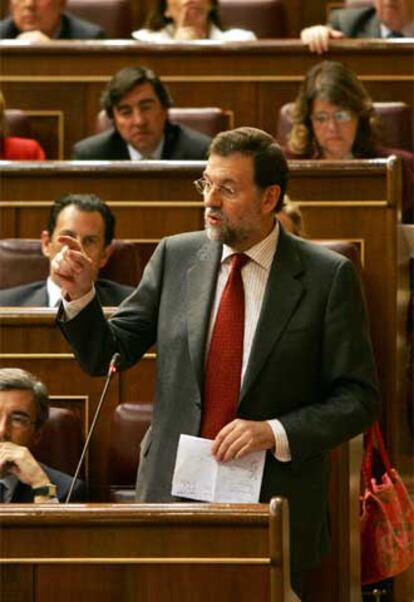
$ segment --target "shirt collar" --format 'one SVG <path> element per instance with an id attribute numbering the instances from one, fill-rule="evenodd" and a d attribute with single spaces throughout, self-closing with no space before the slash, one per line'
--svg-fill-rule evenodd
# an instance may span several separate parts
<path id="1" fill-rule="evenodd" d="M 48 307 L 53 308 L 57 306 L 61 299 L 61 289 L 49 276 L 46 283 L 47 291 Z"/>
<path id="2" fill-rule="evenodd" d="M 275 224 L 268 236 L 244 252 L 250 259 L 266 270 L 270 270 L 274 255 L 276 251 L 278 243 L 280 230 L 278 221 L 275 218 Z M 223 248 L 221 262 L 224 263 L 228 258 L 236 253 L 236 251 L 227 245 L 223 245 Z"/>
<path id="3" fill-rule="evenodd" d="M 136 161 L 144 160 L 160 160 L 162 156 L 162 152 L 165 138 L 164 134 L 161 138 L 159 143 L 155 150 L 151 154 L 150 159 L 145 157 L 137 150 L 128 143 L 127 146 L 131 161 L 132 160 L 138 160 Z"/>
<path id="4" fill-rule="evenodd" d="M 401 34 L 405 37 L 414 37 L 414 21 L 411 21 L 411 22 L 405 25 L 401 30 Z M 392 30 L 382 23 L 380 23 L 380 32 L 381 38 L 388 38 L 388 37 L 392 32 Z"/>

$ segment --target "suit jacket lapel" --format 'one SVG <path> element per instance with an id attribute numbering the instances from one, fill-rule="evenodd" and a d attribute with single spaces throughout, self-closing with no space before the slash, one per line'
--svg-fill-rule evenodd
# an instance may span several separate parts
<path id="1" fill-rule="evenodd" d="M 222 245 L 206 242 L 197 253 L 195 264 L 187 271 L 187 305 L 186 309 L 189 346 L 190 354 L 197 380 L 201 391 L 204 378 L 204 363 L 206 340 L 212 303 L 214 298 L 217 276 L 222 250 Z"/>
<path id="2" fill-rule="evenodd" d="M 240 395 L 240 402 L 259 373 L 295 310 L 304 292 L 304 285 L 297 277 L 304 269 L 293 240 L 286 235 L 281 228 L 278 246 L 271 268 L 262 308 L 247 368 Z"/>
<path id="3" fill-rule="evenodd" d="M 380 38 L 381 36 L 380 22 L 374 11 L 372 18 L 368 19 L 365 25 L 365 36 L 371 38 Z"/>

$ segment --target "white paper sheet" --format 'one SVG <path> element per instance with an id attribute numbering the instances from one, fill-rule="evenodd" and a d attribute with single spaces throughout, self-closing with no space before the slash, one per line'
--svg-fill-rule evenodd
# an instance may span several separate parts
<path id="1" fill-rule="evenodd" d="M 209 502 L 254 503 L 258 502 L 263 474 L 265 459 L 265 451 L 254 452 L 240 459 L 218 464 L 211 453 L 212 440 L 184 435 L 180 435 L 172 486 L 172 495 L 192 499 Z"/>

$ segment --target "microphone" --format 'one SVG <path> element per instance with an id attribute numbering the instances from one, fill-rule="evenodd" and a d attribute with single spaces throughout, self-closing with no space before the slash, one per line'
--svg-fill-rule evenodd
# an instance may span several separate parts
<path id="1" fill-rule="evenodd" d="M 96 425 L 109 386 L 113 376 L 117 372 L 117 368 L 121 355 L 116 352 L 112 357 L 109 364 L 105 384 L 94 415 L 87 438 L 84 444 L 80 458 L 78 462 L 76 470 L 71 483 L 69 491 L 65 500 L 65 504 L 68 504 L 72 495 L 75 484 L 77 479 L 86 453 Z"/>

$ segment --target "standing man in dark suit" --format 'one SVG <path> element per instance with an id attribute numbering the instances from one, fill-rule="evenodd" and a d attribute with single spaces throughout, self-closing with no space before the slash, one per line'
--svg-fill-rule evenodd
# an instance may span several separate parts
<path id="1" fill-rule="evenodd" d="M 204 198 L 206 232 L 188 233 L 164 239 L 155 251 L 135 292 L 107 322 L 91 289 L 91 265 L 76 240 L 62 236 L 63 249 L 52 262 L 52 269 L 67 294 L 59 315 L 59 324 L 83 368 L 91 374 L 104 374 L 115 349 L 121 354 L 121 370 L 132 366 L 155 342 L 157 346 L 157 376 L 153 422 L 142 443 L 137 488 L 137 500 L 149 502 L 179 501 L 171 495 L 171 483 L 180 434 L 201 435 L 212 439 L 212 452 L 219 461 L 228 461 L 262 449 L 267 451 L 260 501 L 267 502 L 273 495 L 287 496 L 290 508 L 292 584 L 300 593 L 302 573 L 317 562 L 328 546 L 328 504 L 329 450 L 366 429 L 378 414 L 378 393 L 373 357 L 359 281 L 352 263 L 346 258 L 286 233 L 275 217 L 282 204 L 289 170 L 283 153 L 270 135 L 253 128 L 241 128 L 219 134 L 212 143 L 204 176 L 195 183 Z M 229 406 L 222 408 L 233 371 L 233 335 L 222 346 L 228 357 L 211 376 L 209 368 L 222 302 L 238 260 L 246 262 L 241 270 L 245 314 L 234 308 L 234 313 L 242 316 L 243 331 L 238 386 Z M 215 378 L 221 382 L 222 393 L 210 398 Z"/>
<path id="2" fill-rule="evenodd" d="M 374 5 L 354 8 L 350 7 L 331 11 L 328 25 L 317 25 L 306 28 L 301 32 L 301 38 L 304 43 L 308 44 L 311 51 L 321 54 L 327 51 L 329 47 L 329 40 L 348 38 L 381 38 L 414 37 L 414 10 L 412 0 L 375 0 Z"/>
<path id="3" fill-rule="evenodd" d="M 103 29 L 99 26 L 69 14 L 65 13 L 66 0 L 10 0 L 9 5 L 10 16 L 0 21 L 0 39 L 20 39 L 31 42 L 46 42 L 56 39 L 63 40 L 67 39 L 80 40 L 103 39 L 107 37 Z"/>
<path id="4" fill-rule="evenodd" d="M 102 105 L 108 117 L 113 121 L 114 127 L 100 134 L 84 139 L 75 145 L 73 151 L 73 159 L 88 160 L 143 160 L 147 159 L 170 160 L 205 160 L 211 138 L 188 127 L 170 123 L 168 119 L 168 108 L 172 106 L 173 102 L 167 89 L 153 71 L 145 67 L 128 67 L 117 72 L 107 86 L 102 97 Z"/>
<path id="5" fill-rule="evenodd" d="M 58 238 L 61 234 L 68 234 L 76 238 L 90 259 L 95 285 L 96 293 L 102 305 L 107 306 L 116 306 L 133 291 L 133 287 L 108 280 L 98 278 L 99 270 L 105 265 L 109 258 L 112 250 L 111 243 L 114 237 L 115 227 L 115 218 L 107 205 L 97 195 L 87 194 L 69 194 L 61 197 L 54 202 L 49 217 L 47 228 L 41 233 L 42 250 L 44 255 L 51 261 L 61 248 Z M 18 307 L 25 306 L 55 307 L 60 299 L 60 286 L 51 272 L 47 280 L 38 281 L 6 289 L 0 290 L 0 306 Z"/>
<path id="6" fill-rule="evenodd" d="M 48 418 L 49 410 L 48 392 L 44 384 L 27 371 L 15 368 L 2 368 L 0 372 L 0 503 L 44 503 L 64 501 L 70 488 L 72 478 L 68 475 L 37 462 L 29 448 L 39 439 L 42 427 Z M 83 501 L 86 497 L 85 484 L 81 481 L 76 481 L 71 501 Z"/>

